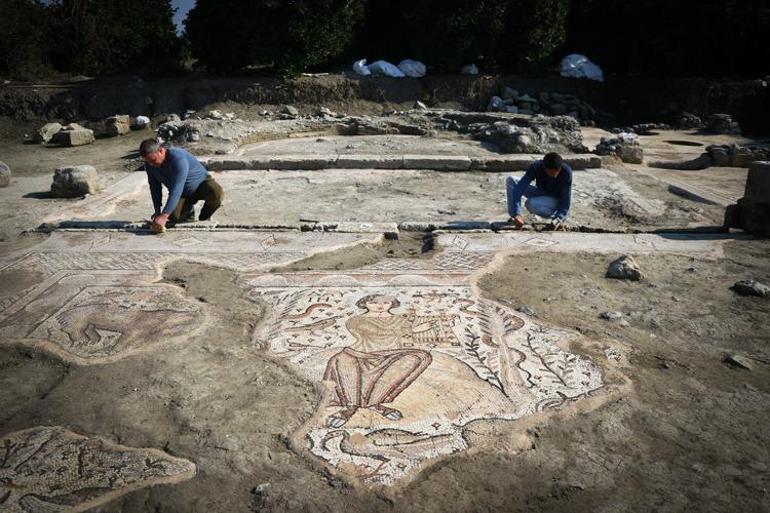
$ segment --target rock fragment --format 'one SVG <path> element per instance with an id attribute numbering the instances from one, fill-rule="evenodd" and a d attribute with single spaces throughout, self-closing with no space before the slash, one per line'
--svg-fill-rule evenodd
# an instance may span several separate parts
<path id="1" fill-rule="evenodd" d="M 600 317 L 605 320 L 613 321 L 617 321 L 623 319 L 624 315 L 622 312 L 618 311 L 607 311 L 600 314 Z"/>
<path id="2" fill-rule="evenodd" d="M 762 283 L 755 280 L 742 280 L 735 283 L 731 288 L 733 291 L 742 296 L 770 297 L 770 287 Z"/>
<path id="3" fill-rule="evenodd" d="M 95 168 L 89 165 L 80 165 L 78 166 L 69 166 L 56 169 L 51 187 L 51 196 L 59 198 L 68 198 L 81 197 L 87 194 L 92 194 L 98 191 L 100 187 L 98 175 Z"/>
<path id="4" fill-rule="evenodd" d="M 32 140 L 34 143 L 41 144 L 51 142 L 58 132 L 63 128 L 61 124 L 57 122 L 51 122 L 53 123 L 48 123 L 39 128 L 34 135 Z"/>
<path id="5" fill-rule="evenodd" d="M 625 255 L 615 259 L 609 266 L 605 277 L 609 278 L 636 281 L 641 280 L 642 276 L 640 268 L 635 260 L 629 255 Z"/>
<path id="6" fill-rule="evenodd" d="M 730 354 L 724 357 L 723 362 L 731 366 L 740 368 L 748 370 L 753 370 L 753 365 L 750 359 L 746 357 L 739 354 Z"/>
<path id="7" fill-rule="evenodd" d="M 9 166 L 0 160 L 0 187 L 5 187 L 9 186 L 11 182 L 11 178 L 12 174 Z"/>
<path id="8" fill-rule="evenodd" d="M 739 124 L 735 122 L 730 114 L 722 113 L 716 113 L 709 116 L 705 129 L 708 132 L 718 134 L 725 134 L 740 135 L 741 131 Z"/>

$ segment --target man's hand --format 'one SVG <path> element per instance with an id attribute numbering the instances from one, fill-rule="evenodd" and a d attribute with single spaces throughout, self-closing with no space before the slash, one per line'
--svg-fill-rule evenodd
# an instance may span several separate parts
<path id="1" fill-rule="evenodd" d="M 513 219 L 515 227 L 518 229 L 522 228 L 524 224 L 524 219 L 522 215 L 515 215 Z"/>
<path id="2" fill-rule="evenodd" d="M 566 231 L 567 229 L 567 224 L 565 219 L 557 217 L 555 217 L 551 219 L 551 229 L 555 231 Z"/>
<path id="3" fill-rule="evenodd" d="M 159 214 L 154 214 L 151 219 L 152 219 L 152 224 L 151 229 L 156 233 L 163 233 L 165 230 L 165 226 L 169 218 L 169 214 L 165 213 L 161 213 Z"/>

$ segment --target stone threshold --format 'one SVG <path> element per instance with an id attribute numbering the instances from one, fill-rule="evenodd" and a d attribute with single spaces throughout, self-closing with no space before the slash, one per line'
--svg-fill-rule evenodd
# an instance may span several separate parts
<path id="1" fill-rule="evenodd" d="M 510 223 L 499 221 L 457 221 L 453 222 L 413 221 L 398 223 L 376 222 L 317 222 L 313 221 L 287 224 L 218 224 L 206 222 L 190 223 L 168 229 L 174 232 L 221 232 L 232 231 L 255 232 L 319 232 L 342 233 L 381 233 L 388 239 L 397 239 L 400 232 L 435 233 L 451 233 L 554 232 L 547 223 L 534 223 L 526 225 L 521 229 L 514 228 Z M 65 221 L 57 223 L 45 223 L 30 232 L 47 233 L 66 231 L 110 231 L 151 232 L 147 222 L 107 221 Z M 579 225 L 572 225 L 563 231 L 575 233 L 598 234 L 667 234 L 702 235 L 731 233 L 729 229 L 722 226 L 676 227 L 664 227 L 646 230 L 642 229 L 628 228 L 610 230 Z"/>
<path id="2" fill-rule="evenodd" d="M 261 156 L 252 158 L 241 156 L 222 157 L 216 156 L 198 157 L 210 171 L 251 170 L 311 170 L 334 169 L 377 169 L 402 170 L 467 171 L 507 172 L 525 170 L 538 156 L 469 157 L 465 156 L 419 155 L 283 155 L 279 156 Z M 603 163 L 602 157 L 594 155 L 568 155 L 563 158 L 574 170 L 579 170 L 601 168 Z"/>

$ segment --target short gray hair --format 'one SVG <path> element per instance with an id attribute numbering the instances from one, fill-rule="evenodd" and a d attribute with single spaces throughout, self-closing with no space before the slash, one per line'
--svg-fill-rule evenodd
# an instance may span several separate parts
<path id="1" fill-rule="evenodd" d="M 143 157 L 151 153 L 157 152 L 161 147 L 161 143 L 157 139 L 151 138 L 145 140 L 141 142 L 139 149 L 139 154 Z"/>

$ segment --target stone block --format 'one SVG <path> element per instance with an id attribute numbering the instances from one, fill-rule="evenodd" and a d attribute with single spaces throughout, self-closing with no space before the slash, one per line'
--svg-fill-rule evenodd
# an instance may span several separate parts
<path id="1" fill-rule="evenodd" d="M 95 167 L 88 165 L 82 165 L 78 166 L 69 166 L 56 169 L 51 187 L 51 194 L 53 197 L 66 198 L 81 197 L 87 194 L 92 194 L 100 190 L 99 180 Z"/>
<path id="2" fill-rule="evenodd" d="M 432 156 L 410 155 L 404 155 L 403 160 L 403 169 L 425 169 L 441 171 L 468 171 L 471 167 L 471 158 L 464 156 Z"/>
<path id="3" fill-rule="evenodd" d="M 75 128 L 77 129 L 63 130 L 57 133 L 55 139 L 56 143 L 62 146 L 80 146 L 90 144 L 95 141 L 94 131 L 86 128 Z"/>
<path id="4" fill-rule="evenodd" d="M 744 198 L 751 203 L 766 203 L 770 204 L 770 161 L 757 161 L 750 163 L 745 187 Z"/>
<path id="5" fill-rule="evenodd" d="M 399 169 L 403 168 L 403 157 L 392 155 L 339 155 L 335 163 L 335 167 L 339 169 Z"/>
<path id="6" fill-rule="evenodd" d="M 108 117 L 105 121 L 105 136 L 112 137 L 129 133 L 131 129 L 130 126 L 130 117 L 127 115 L 115 115 L 117 116 Z"/>
<path id="7" fill-rule="evenodd" d="M 570 156 L 564 157 L 564 161 L 574 170 L 597 169 L 602 167 L 603 163 L 602 157 L 591 155 L 582 155 L 578 156 Z"/>
<path id="8" fill-rule="evenodd" d="M 11 172 L 10 167 L 6 164 L 0 160 L 0 187 L 6 187 L 10 185 L 11 181 Z"/>
<path id="9" fill-rule="evenodd" d="M 269 169 L 284 170 L 313 170 L 328 169 L 334 167 L 336 160 L 336 156 L 282 156 L 274 157 L 269 160 Z"/>
<path id="10" fill-rule="evenodd" d="M 525 170 L 535 159 L 531 157 L 477 157 L 472 159 L 471 166 L 471 170 L 481 170 L 493 172 L 508 172 Z"/>
<path id="11" fill-rule="evenodd" d="M 54 122 L 52 123 L 47 123 L 37 130 L 33 137 L 33 142 L 38 144 L 50 142 L 63 127 L 60 123 Z"/>

